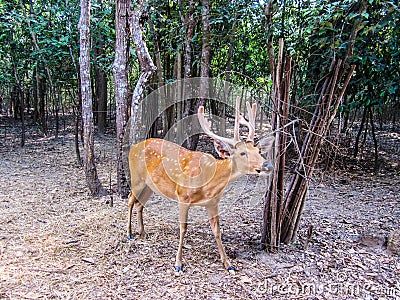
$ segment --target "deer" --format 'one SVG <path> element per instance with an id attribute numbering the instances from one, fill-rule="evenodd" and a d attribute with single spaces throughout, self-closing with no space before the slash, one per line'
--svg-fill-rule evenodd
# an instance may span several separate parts
<path id="1" fill-rule="evenodd" d="M 205 134 L 214 140 L 214 147 L 221 159 L 214 158 L 211 154 L 196 151 L 192 151 L 172 142 L 157 138 L 150 138 L 132 146 L 129 152 L 129 166 L 131 177 L 131 190 L 128 197 L 128 218 L 127 231 L 128 239 L 133 239 L 131 224 L 133 206 L 137 210 L 137 223 L 139 237 L 143 239 L 146 235 L 143 222 L 143 209 L 148 199 L 153 193 L 178 201 L 180 230 L 179 241 L 175 262 L 175 274 L 179 276 L 183 271 L 183 251 L 184 239 L 187 229 L 188 211 L 191 206 L 200 206 L 205 207 L 211 228 L 216 241 L 221 261 L 225 269 L 234 274 L 237 269 L 231 263 L 225 251 L 221 238 L 219 211 L 219 203 L 226 187 L 239 178 L 247 174 L 268 175 L 273 169 L 272 163 L 264 158 L 273 146 L 275 138 L 271 135 L 266 136 L 256 143 L 254 141 L 257 104 L 247 102 L 248 122 L 239 112 L 240 100 L 239 96 L 236 100 L 234 134 L 234 138 L 228 138 L 219 136 L 212 132 L 210 125 L 204 114 L 204 106 L 199 106 L 197 114 L 200 125 Z M 239 135 L 239 124 L 248 127 L 247 139 L 243 142 Z"/>

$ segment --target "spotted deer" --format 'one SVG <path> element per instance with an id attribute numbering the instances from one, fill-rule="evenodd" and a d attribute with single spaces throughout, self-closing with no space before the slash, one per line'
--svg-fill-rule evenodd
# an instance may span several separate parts
<path id="1" fill-rule="evenodd" d="M 137 212 L 138 233 L 141 238 L 145 236 L 143 221 L 143 208 L 150 196 L 155 193 L 168 198 L 177 200 L 179 208 L 180 233 L 178 250 L 176 255 L 175 270 L 177 274 L 181 274 L 183 270 L 182 263 L 182 251 L 184 239 L 187 228 L 188 211 L 191 206 L 202 206 L 206 208 L 211 228 L 216 240 L 221 260 L 225 268 L 231 272 L 235 271 L 225 252 L 221 239 L 219 215 L 219 203 L 226 186 L 246 174 L 268 174 L 273 168 L 271 163 L 264 158 L 263 154 L 269 151 L 272 147 L 274 140 L 274 136 L 268 136 L 254 144 L 255 126 L 257 105 L 246 103 L 248 115 L 248 122 L 239 112 L 240 98 L 236 102 L 234 133 L 234 138 L 227 138 L 216 135 L 211 131 L 209 122 L 205 118 L 203 105 L 198 108 L 198 117 L 201 127 L 206 134 L 214 140 L 214 145 L 217 152 L 222 159 L 217 159 L 206 153 L 195 151 L 191 151 L 169 141 L 155 138 L 150 138 L 131 147 L 129 154 L 129 165 L 131 177 L 131 190 L 128 200 L 128 219 L 127 230 L 128 240 L 133 238 L 131 226 L 132 210 L 135 205 Z M 242 141 L 239 135 L 239 124 L 249 127 L 246 141 Z"/>

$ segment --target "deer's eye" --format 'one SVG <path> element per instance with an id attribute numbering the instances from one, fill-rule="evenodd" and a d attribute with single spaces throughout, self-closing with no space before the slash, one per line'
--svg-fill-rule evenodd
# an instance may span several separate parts
<path id="1" fill-rule="evenodd" d="M 246 156 L 246 152 L 241 152 L 240 155 L 242 156 Z"/>

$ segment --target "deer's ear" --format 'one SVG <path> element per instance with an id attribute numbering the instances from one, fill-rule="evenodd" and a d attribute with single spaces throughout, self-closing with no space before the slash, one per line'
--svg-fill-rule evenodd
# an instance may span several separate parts
<path id="1" fill-rule="evenodd" d="M 267 136 L 258 141 L 258 143 L 254 146 L 257 146 L 261 151 L 263 153 L 269 152 L 273 146 L 275 139 L 275 137 L 273 136 Z"/>
<path id="2" fill-rule="evenodd" d="M 222 141 L 215 139 L 214 142 L 214 146 L 216 151 L 221 158 L 230 158 L 232 154 L 232 150 L 230 146 L 226 143 Z"/>

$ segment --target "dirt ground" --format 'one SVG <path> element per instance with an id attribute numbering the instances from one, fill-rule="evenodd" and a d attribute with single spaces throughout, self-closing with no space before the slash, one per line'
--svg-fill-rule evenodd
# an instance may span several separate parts
<path id="1" fill-rule="evenodd" d="M 244 177 L 228 189 L 221 205 L 221 224 L 223 239 L 228 255 L 239 270 L 234 276 L 222 269 L 215 241 L 208 224 L 205 212 L 201 209 L 190 210 L 190 221 L 184 253 L 184 276 L 175 277 L 173 268 L 179 233 L 176 203 L 153 195 L 145 210 L 145 223 L 148 239 L 127 241 L 125 231 L 127 218 L 126 200 L 113 195 L 114 208 L 105 204 L 106 198 L 92 198 L 87 190 L 82 169 L 77 165 L 73 145 L 73 137 L 69 132 L 58 139 L 41 137 L 34 132 L 29 135 L 25 148 L 18 147 L 19 138 L 8 126 L 0 127 L 0 299 L 400 299 L 400 257 L 386 249 L 385 242 L 390 231 L 400 228 L 400 189 L 399 158 L 400 132 L 379 131 L 383 166 L 377 175 L 368 168 L 368 153 L 353 167 L 320 176 L 312 182 L 297 242 L 281 248 L 279 252 L 272 254 L 259 250 L 260 231 L 263 205 L 262 200 L 263 182 L 253 176 Z M 113 141 L 111 137 L 96 137 L 96 152 L 101 180 L 107 188 L 115 185 Z M 313 230 L 310 243 L 304 243 L 311 225 Z"/>

